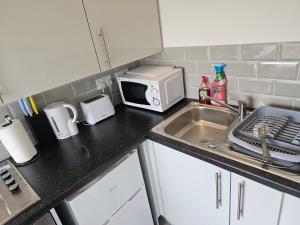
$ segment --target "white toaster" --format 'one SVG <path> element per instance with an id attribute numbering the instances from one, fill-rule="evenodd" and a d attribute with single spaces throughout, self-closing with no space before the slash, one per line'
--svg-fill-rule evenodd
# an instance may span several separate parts
<path id="1" fill-rule="evenodd" d="M 108 95 L 104 94 L 102 94 L 85 100 L 80 102 L 81 109 L 83 114 L 84 121 L 89 124 L 93 125 L 100 121 L 109 117 L 115 114 L 114 106 L 113 105 Z"/>

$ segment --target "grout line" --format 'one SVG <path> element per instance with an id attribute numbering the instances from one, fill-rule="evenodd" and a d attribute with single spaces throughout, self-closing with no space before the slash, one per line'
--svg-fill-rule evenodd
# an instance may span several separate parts
<path id="1" fill-rule="evenodd" d="M 72 97 L 76 97 L 77 96 L 75 90 L 74 85 L 73 87 L 73 83 L 70 84 L 70 85 L 73 92 L 73 93 L 74 96 Z"/>
<path id="2" fill-rule="evenodd" d="M 280 61 L 281 59 L 281 57 L 279 57 L 283 54 L 281 54 L 282 50 L 282 47 L 280 43 L 277 43 L 277 54 L 276 58 L 277 56 L 277 61 Z"/>
<path id="3" fill-rule="evenodd" d="M 13 111 L 10 105 L 11 104 L 3 104 L 7 106 L 9 112 L 12 116 L 13 118 L 11 119 L 19 119 L 17 118 L 16 118 L 14 114 L 16 113 L 13 113 L 14 109 Z M 2 105 L 1 104 L 1 106 L 2 106 Z M 23 115 L 23 114 L 22 113 L 22 115 Z"/>
<path id="4" fill-rule="evenodd" d="M 95 84 L 96 84 L 97 76 L 98 75 L 93 75 Z"/>
<path id="5" fill-rule="evenodd" d="M 257 95 L 265 97 L 269 97 L 270 99 L 270 97 L 275 99 L 276 97 L 276 99 L 287 100 L 292 100 L 295 98 L 291 97 L 279 96 L 275 96 L 264 94 L 258 93 L 254 93 L 242 91 L 241 93 L 244 94 L 253 95 L 257 96 Z"/>
<path id="6" fill-rule="evenodd" d="M 208 62 L 211 63 L 211 57 L 210 50 L 210 46 L 207 46 L 207 54 Z"/>
<path id="7" fill-rule="evenodd" d="M 197 61 L 193 61 L 194 63 L 194 70 L 197 75 L 198 73 L 198 65 Z"/>
<path id="8" fill-rule="evenodd" d="M 276 83 L 274 79 L 273 82 L 273 86 L 272 95 L 275 96 L 275 83 Z"/>
<path id="9" fill-rule="evenodd" d="M 254 79 L 257 78 L 257 80 L 274 80 L 274 78 L 263 77 L 259 77 L 257 76 L 258 66 L 259 61 L 254 61 L 256 62 L 250 61 L 255 64 L 255 71 L 254 76 L 241 76 L 229 75 L 233 77 L 248 78 Z M 279 79 L 277 79 L 283 82 L 295 82 L 295 81 L 300 84 L 300 67 L 299 65 L 298 80 Z M 148 59 L 144 59 L 141 61 L 148 62 L 166 61 L 174 62 L 176 62 L 179 60 L 158 60 Z M 202 61 L 198 60 L 195 62 L 204 63 L 209 63 L 209 61 Z M 225 61 L 228 62 L 238 62 L 236 61 Z M 193 60 L 185 60 L 188 61 L 195 61 Z M 212 64 L 214 62 L 213 60 Z"/>
<path id="10" fill-rule="evenodd" d="M 299 80 L 300 78 L 300 65 L 299 62 L 297 66 L 298 68 L 297 80 Z"/>
<path id="11" fill-rule="evenodd" d="M 293 99 L 292 102 L 292 110 L 296 109 L 295 108 L 295 101 L 297 100 Z"/>
<path id="12" fill-rule="evenodd" d="M 45 97 L 43 93 L 41 93 L 43 100 L 45 104 L 45 106 L 48 104 Z"/>
<path id="13" fill-rule="evenodd" d="M 261 63 L 257 61 L 256 63 L 255 61 L 255 75 L 257 79 L 258 77 L 258 72 L 260 64 Z"/>
<path id="14" fill-rule="evenodd" d="M 238 60 L 241 61 L 242 61 L 242 44 L 239 44 L 238 47 Z"/>

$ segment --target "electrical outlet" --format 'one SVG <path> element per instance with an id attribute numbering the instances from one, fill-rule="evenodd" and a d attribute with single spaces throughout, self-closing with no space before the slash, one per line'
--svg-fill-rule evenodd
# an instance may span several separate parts
<path id="1" fill-rule="evenodd" d="M 96 82 L 96 86 L 98 90 L 103 90 L 106 86 L 106 81 L 105 83 L 102 79 L 98 79 L 94 82 Z"/>
<path id="2" fill-rule="evenodd" d="M 115 73 L 115 77 L 121 76 L 122 75 L 127 72 L 128 72 L 128 68 L 124 69 L 120 71 Z"/>
<path id="3" fill-rule="evenodd" d="M 109 87 L 111 87 L 113 83 L 112 80 L 111 76 L 107 76 L 106 79 L 107 77 L 106 81 L 106 85 Z"/>
<path id="4" fill-rule="evenodd" d="M 110 83 L 112 80 L 111 75 L 106 75 L 108 76 L 105 76 L 96 80 L 95 79 L 96 85 L 98 90 L 103 90 L 107 87 L 108 87 Z"/>

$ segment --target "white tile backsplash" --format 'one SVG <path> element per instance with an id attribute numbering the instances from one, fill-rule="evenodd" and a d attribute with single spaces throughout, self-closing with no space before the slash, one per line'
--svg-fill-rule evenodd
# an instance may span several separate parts
<path id="1" fill-rule="evenodd" d="M 185 51 L 185 60 L 168 60 L 162 57 L 160 59 L 151 57 L 141 60 L 141 64 L 169 65 L 182 66 L 186 67 L 184 76 L 186 97 L 197 99 L 202 74 L 208 75 L 210 82 L 214 79 L 212 64 L 222 62 L 226 64 L 225 71 L 228 81 L 228 103 L 235 104 L 239 98 L 243 99 L 247 98 L 250 103 L 250 106 L 257 107 L 261 105 L 268 105 L 281 106 L 287 108 L 300 108 L 300 76 L 300 42 L 290 42 L 288 43 L 265 43 L 236 45 L 202 46 L 169 48 L 163 52 L 168 52 L 168 59 L 173 58 L 179 59 L 183 54 L 183 48 Z M 196 66 L 196 70 L 193 69 L 193 61 Z"/>
<path id="2" fill-rule="evenodd" d="M 62 100 L 70 103 L 75 105 L 79 112 L 79 122 L 82 118 L 80 111 L 79 102 L 84 99 L 91 96 L 102 93 L 96 89 L 95 80 L 108 74 L 113 74 L 126 68 L 132 69 L 140 65 L 140 61 L 137 61 L 132 63 L 124 65 L 114 69 L 73 82 L 38 94 L 33 96 L 36 102 L 37 106 L 41 111 L 44 106 L 53 102 Z M 4 121 L 4 116 L 9 115 L 15 119 L 20 119 L 23 125 L 27 131 L 32 140 L 34 144 L 36 143 L 29 126 L 24 118 L 19 106 L 17 102 L 13 102 L 6 105 L 0 105 L 0 123 Z M 115 79 L 113 79 L 113 93 L 111 97 L 114 105 L 119 104 L 121 100 L 120 94 Z M 9 157 L 9 155 L 2 144 L 0 142 L 0 161 L 1 161 Z M 104 93 L 110 94 L 110 92 L 107 88 Z M 184 61 L 180 62 L 185 65 L 187 63 Z"/>

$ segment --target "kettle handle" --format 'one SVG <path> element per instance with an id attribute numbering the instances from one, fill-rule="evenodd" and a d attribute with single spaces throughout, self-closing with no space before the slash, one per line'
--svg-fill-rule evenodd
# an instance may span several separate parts
<path id="1" fill-rule="evenodd" d="M 63 106 L 64 107 L 68 108 L 72 111 L 73 115 L 72 121 L 70 122 L 75 123 L 78 117 L 78 113 L 76 109 L 73 105 L 66 103 L 64 103 Z"/>

